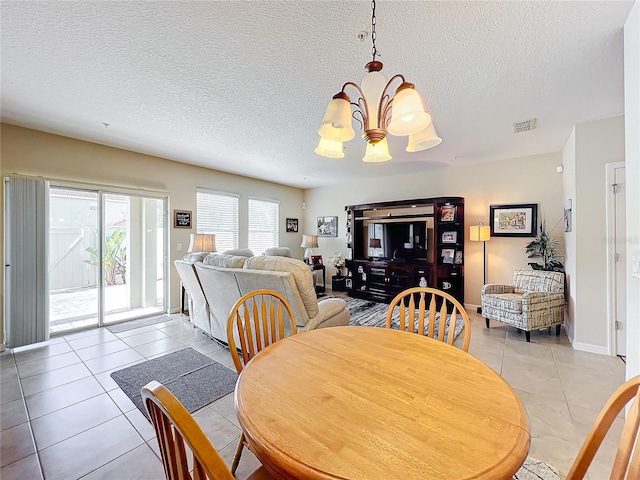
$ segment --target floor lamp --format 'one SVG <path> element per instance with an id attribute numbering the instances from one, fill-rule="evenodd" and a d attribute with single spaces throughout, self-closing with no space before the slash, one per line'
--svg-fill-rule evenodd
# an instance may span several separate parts
<path id="1" fill-rule="evenodd" d="M 486 283 L 486 241 L 490 241 L 490 226 L 483 225 L 483 221 L 478 223 L 480 224 L 470 227 L 470 241 L 483 241 L 483 285 L 487 284 Z M 482 308 L 481 306 L 477 308 L 477 313 L 482 313 Z"/>

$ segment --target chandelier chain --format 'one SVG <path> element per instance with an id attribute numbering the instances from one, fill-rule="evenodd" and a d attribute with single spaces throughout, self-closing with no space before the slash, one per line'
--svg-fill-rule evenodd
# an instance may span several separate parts
<path id="1" fill-rule="evenodd" d="M 372 29 L 371 35 L 372 41 L 372 61 L 376 61 L 376 56 L 381 56 L 377 50 L 375 42 L 376 42 L 376 16 L 375 14 L 376 4 L 375 0 L 372 0 L 372 21 L 371 19 Z"/>

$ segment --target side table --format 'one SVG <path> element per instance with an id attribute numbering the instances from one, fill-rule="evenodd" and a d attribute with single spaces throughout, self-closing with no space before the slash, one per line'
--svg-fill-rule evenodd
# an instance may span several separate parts
<path id="1" fill-rule="evenodd" d="M 318 265 L 314 266 L 311 266 L 313 272 L 320 270 L 322 271 L 322 285 L 316 285 L 316 292 L 318 295 L 322 295 L 325 293 L 326 289 L 326 270 L 324 265 Z"/>
<path id="2" fill-rule="evenodd" d="M 346 276 L 335 275 L 333 276 L 332 277 L 332 291 L 347 291 L 346 284 Z"/>

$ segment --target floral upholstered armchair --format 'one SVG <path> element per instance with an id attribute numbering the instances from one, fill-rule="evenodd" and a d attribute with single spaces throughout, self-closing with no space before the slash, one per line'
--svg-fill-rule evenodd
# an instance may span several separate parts
<path id="1" fill-rule="evenodd" d="M 564 287 L 564 274 L 559 272 L 536 270 L 515 270 L 513 280 L 513 285 L 488 284 L 483 286 L 481 295 L 482 301 L 482 313 L 486 320 L 487 329 L 491 320 L 499 321 L 525 331 L 526 341 L 530 342 L 530 331 L 556 326 L 556 334 L 560 335 L 560 328 L 564 321 L 564 306 L 565 302 Z"/>

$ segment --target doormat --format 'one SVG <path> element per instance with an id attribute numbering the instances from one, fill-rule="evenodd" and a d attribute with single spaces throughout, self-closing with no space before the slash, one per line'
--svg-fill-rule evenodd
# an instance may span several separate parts
<path id="1" fill-rule="evenodd" d="M 155 316 L 128 321 L 112 325 L 105 327 L 112 333 L 119 333 L 130 330 L 150 325 L 167 322 L 171 320 L 171 317 L 164 315 Z"/>
<path id="2" fill-rule="evenodd" d="M 209 404 L 233 391 L 238 377 L 236 372 L 191 348 L 185 349 L 172 353 L 111 373 L 112 378 L 145 416 L 149 419 L 148 414 L 142 400 L 141 391 L 142 387 L 154 380 L 159 382 L 172 392 L 185 407 L 191 413 Z"/>

